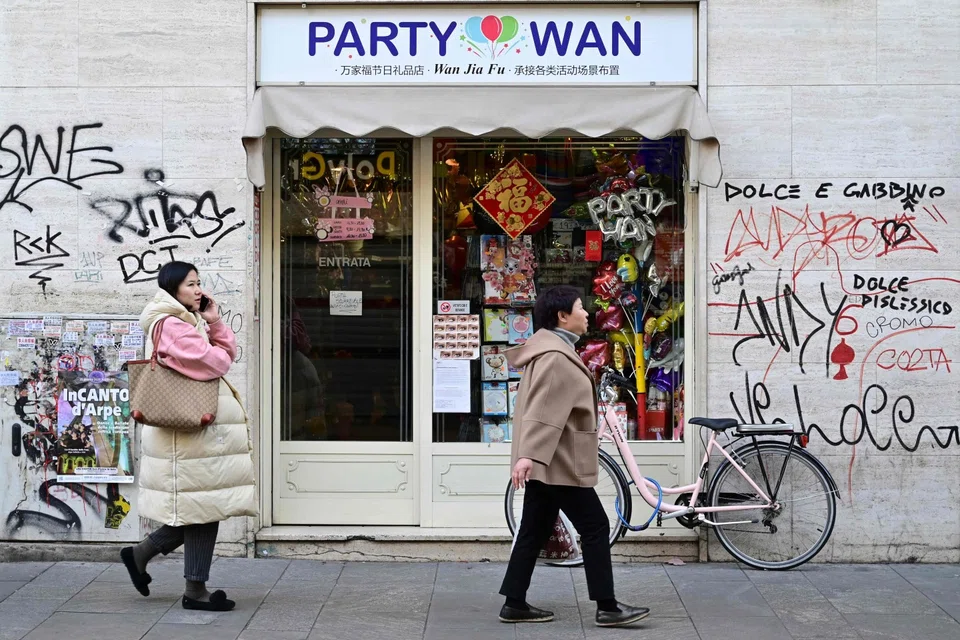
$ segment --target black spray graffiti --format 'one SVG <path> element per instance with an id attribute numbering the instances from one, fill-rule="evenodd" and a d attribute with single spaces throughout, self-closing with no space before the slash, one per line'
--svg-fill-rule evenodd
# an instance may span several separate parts
<path id="1" fill-rule="evenodd" d="M 52 279 L 44 273 L 64 266 L 64 262 L 57 262 L 58 259 L 69 257 L 69 253 L 55 242 L 62 232 L 52 233 L 49 225 L 47 225 L 45 234 L 35 238 L 30 235 L 15 229 L 13 233 L 15 266 L 40 267 L 37 271 L 30 274 L 29 278 L 37 280 L 44 294 L 46 292 L 46 284 Z"/>
<path id="2" fill-rule="evenodd" d="M 721 273 L 715 276 L 712 281 L 715 293 L 719 294 L 721 290 L 721 285 L 734 280 L 738 281 L 739 286 L 743 287 L 744 283 L 744 276 L 755 269 L 748 261 L 746 269 L 741 269 L 738 265 L 734 267 L 732 271 Z"/>
<path id="3" fill-rule="evenodd" d="M 174 250 L 179 249 L 179 244 L 169 244 L 177 241 L 210 240 L 207 254 L 228 235 L 245 225 L 244 219 L 231 223 L 226 220 L 236 210 L 232 207 L 220 209 L 216 195 L 209 190 L 199 194 L 173 191 L 156 184 L 164 182 L 164 173 L 158 169 L 150 169 L 144 172 L 144 179 L 153 186 L 150 191 L 136 195 L 128 200 L 117 198 L 103 198 L 93 201 L 89 206 L 112 221 L 106 237 L 117 243 L 124 243 L 126 239 L 122 232 L 129 232 L 141 238 L 148 238 L 151 249 L 123 254 L 118 259 L 125 283 L 130 284 L 154 280 L 162 262 L 174 259 Z"/>
<path id="4" fill-rule="evenodd" d="M 929 446 L 945 449 L 953 444 L 960 447 L 960 425 L 937 426 L 925 425 L 921 426 L 911 442 L 900 431 L 916 429 L 912 424 L 916 416 L 915 403 L 909 395 L 903 394 L 890 404 L 888 394 L 884 387 L 878 384 L 872 384 L 864 391 L 860 402 L 846 405 L 841 414 L 836 437 L 830 437 L 818 424 L 811 422 L 808 426 L 805 420 L 798 385 L 792 385 L 794 407 L 799 426 L 804 434 L 810 435 L 815 433 L 830 446 L 857 445 L 866 438 L 878 451 L 888 451 L 897 442 L 902 449 L 912 453 L 919 449 L 928 435 L 932 440 Z M 771 419 L 762 413 L 771 408 L 771 396 L 767 387 L 762 381 L 751 384 L 749 372 L 745 376 L 745 395 L 746 415 L 741 409 L 734 392 L 729 394 L 732 407 L 740 423 L 755 424 L 774 424 L 793 423 L 780 417 Z M 871 425 L 870 417 L 886 414 L 890 422 L 890 433 L 884 437 L 881 421 Z"/>
<path id="5" fill-rule="evenodd" d="M 117 529 L 129 512 L 130 504 L 119 492 L 118 484 L 107 484 L 107 495 L 103 495 L 93 487 L 83 484 L 59 483 L 53 478 L 42 483 L 38 488 L 38 496 L 41 502 L 50 507 L 55 513 L 17 508 L 9 513 L 6 520 L 6 530 L 9 535 L 14 535 L 24 527 L 34 526 L 52 535 L 61 536 L 65 535 L 78 537 L 82 529 L 82 518 L 68 503 L 54 495 L 52 489 L 60 487 L 79 496 L 83 503 L 90 506 L 96 513 L 100 513 L 102 507 L 106 509 L 105 516 L 105 528 Z"/>
<path id="6" fill-rule="evenodd" d="M 754 302 L 750 301 L 745 290 L 741 289 L 734 332 L 741 330 L 741 322 L 751 324 L 756 333 L 741 338 L 732 348 L 732 357 L 735 364 L 739 366 L 738 351 L 743 345 L 755 340 L 761 340 L 788 353 L 795 349 L 799 349 L 799 365 L 801 372 L 806 373 L 804 366 L 804 355 L 812 339 L 823 330 L 827 328 L 827 338 L 825 352 L 826 374 L 829 375 L 830 356 L 833 337 L 847 300 L 847 295 L 842 296 L 835 308 L 831 308 L 824 283 L 820 284 L 821 301 L 828 320 L 824 321 L 812 311 L 813 307 L 805 305 L 789 284 L 780 285 L 781 273 L 778 273 L 775 295 L 774 320 L 766 303 L 761 296 L 757 296 Z M 800 322 L 805 317 L 813 324 L 812 328 L 802 329 Z M 756 311 L 752 308 L 755 303 Z"/>
<path id="7" fill-rule="evenodd" d="M 73 125 L 68 148 L 64 149 L 64 136 L 66 129 L 62 126 L 57 129 L 56 150 L 38 134 L 34 138 L 32 150 L 28 134 L 22 126 L 12 124 L 0 137 L 0 179 L 12 179 L 12 184 L 0 200 L 0 211 L 6 204 L 15 203 L 30 212 L 34 209 L 21 198 L 31 189 L 46 181 L 52 181 L 80 190 L 80 181 L 98 176 L 124 173 L 123 165 L 95 154 L 92 158 L 83 154 L 112 153 L 113 148 L 109 146 L 78 146 L 78 135 L 83 131 L 103 127 L 102 123 Z M 45 159 L 45 164 L 37 162 L 38 152 L 42 152 Z"/>

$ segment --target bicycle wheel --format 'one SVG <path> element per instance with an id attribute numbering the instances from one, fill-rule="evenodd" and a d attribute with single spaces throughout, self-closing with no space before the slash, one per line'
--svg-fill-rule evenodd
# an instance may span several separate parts
<path id="1" fill-rule="evenodd" d="M 709 513 L 704 516 L 718 523 L 759 520 L 751 524 L 733 524 L 714 528 L 721 545 L 737 560 L 757 569 L 784 570 L 800 566 L 821 551 L 831 535 L 836 519 L 835 484 L 818 460 L 803 450 L 795 447 L 791 453 L 788 445 L 780 442 L 762 442 L 737 448 L 732 454 L 750 478 L 769 495 L 783 472 L 779 489 L 772 499 L 777 507 L 768 509 Z M 709 488 L 709 506 L 729 506 L 763 503 L 756 492 L 729 461 L 724 461 Z M 763 474 L 764 469 L 769 483 L 769 490 Z"/>
<path id="2" fill-rule="evenodd" d="M 619 500 L 620 510 L 624 518 L 629 521 L 632 509 L 632 498 L 626 478 L 612 456 L 603 450 L 599 450 L 599 468 L 598 483 L 595 488 L 609 520 L 610 526 L 610 545 L 613 546 L 618 538 L 625 533 L 626 528 L 618 517 L 615 506 L 617 500 Z M 512 481 L 508 481 L 505 497 L 505 516 L 512 537 L 516 533 L 516 523 L 520 520 L 523 508 L 524 489 L 516 491 L 513 486 Z M 549 564 L 561 564 L 565 566 L 576 566 L 582 563 L 582 557 L 576 560 Z"/>

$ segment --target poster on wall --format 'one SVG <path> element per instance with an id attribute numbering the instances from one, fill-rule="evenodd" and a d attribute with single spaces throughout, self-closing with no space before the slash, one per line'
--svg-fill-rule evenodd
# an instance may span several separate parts
<path id="1" fill-rule="evenodd" d="M 126 372 L 110 372 L 74 370 L 59 372 L 57 392 L 57 482 L 104 483 L 132 483 L 134 479 L 128 380 Z"/>

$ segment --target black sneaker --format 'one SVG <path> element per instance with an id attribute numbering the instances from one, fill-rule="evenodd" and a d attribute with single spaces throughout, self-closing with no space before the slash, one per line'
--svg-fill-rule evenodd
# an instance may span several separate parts
<path id="1" fill-rule="evenodd" d="M 503 605 L 499 615 L 499 621 L 506 623 L 535 623 L 548 622 L 554 620 L 554 614 L 555 613 L 530 606 L 528 610 L 519 609 Z"/>
<path id="2" fill-rule="evenodd" d="M 618 608 L 621 610 L 617 612 L 597 611 L 596 616 L 596 625 L 603 627 L 620 627 L 629 625 L 637 622 L 647 617 L 650 612 L 649 608 L 641 607 L 632 607 L 618 602 Z"/>

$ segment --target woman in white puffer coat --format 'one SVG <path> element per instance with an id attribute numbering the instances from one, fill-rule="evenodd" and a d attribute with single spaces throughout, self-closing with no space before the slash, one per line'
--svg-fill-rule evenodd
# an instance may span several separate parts
<path id="1" fill-rule="evenodd" d="M 221 379 L 216 422 L 198 432 L 181 432 L 144 425 L 142 429 L 138 505 L 140 515 L 164 525 L 137 545 L 123 549 L 120 555 L 138 592 L 147 597 L 151 578 L 146 571 L 147 563 L 159 553 L 166 555 L 183 544 L 186 586 L 182 602 L 184 608 L 226 612 L 236 606 L 223 591 L 208 592 L 206 587 L 220 521 L 233 516 L 256 516 L 258 511 L 252 450 L 245 414 L 237 391 L 223 378 L 236 356 L 236 339 L 231 329 L 219 319 L 216 302 L 210 299 L 203 311 L 199 310 L 203 294 L 197 269 L 189 263 L 174 261 L 163 266 L 158 275 L 159 291 L 141 314 L 140 323 L 146 338 L 146 358 L 156 349 L 161 363 L 195 380 Z M 152 333 L 157 322 L 168 316 L 154 346 Z"/>

